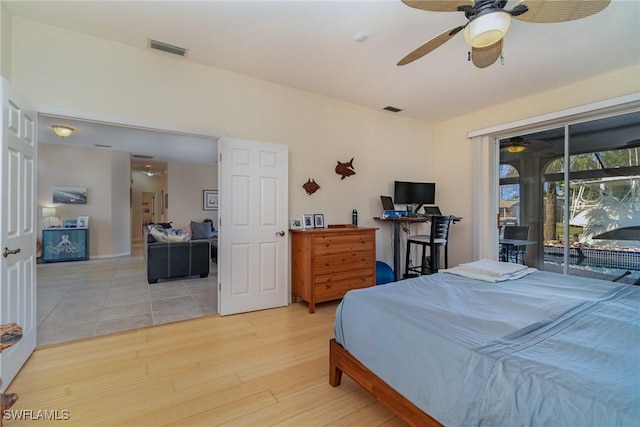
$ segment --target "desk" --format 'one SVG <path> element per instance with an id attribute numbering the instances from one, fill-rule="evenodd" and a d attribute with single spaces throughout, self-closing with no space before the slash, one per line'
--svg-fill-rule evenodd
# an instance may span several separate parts
<path id="1" fill-rule="evenodd" d="M 500 238 L 499 243 L 506 249 L 502 253 L 501 257 L 501 261 L 508 262 L 510 253 L 513 247 L 533 245 L 538 243 L 536 241 L 528 240 L 512 239 L 508 239 Z"/>
<path id="2" fill-rule="evenodd" d="M 393 268 L 396 281 L 400 280 L 402 276 L 400 254 L 400 237 L 401 225 L 405 223 L 411 224 L 412 223 L 424 223 L 430 221 L 430 216 L 419 216 L 417 217 L 404 217 L 390 218 L 374 217 L 375 220 L 387 222 L 391 222 L 393 226 L 393 247 L 394 263 Z M 455 223 L 461 220 L 461 217 L 452 216 L 452 222 Z"/>

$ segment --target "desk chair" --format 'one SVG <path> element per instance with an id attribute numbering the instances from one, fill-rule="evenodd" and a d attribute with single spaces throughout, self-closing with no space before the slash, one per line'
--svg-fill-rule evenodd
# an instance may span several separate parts
<path id="1" fill-rule="evenodd" d="M 448 268 L 448 236 L 450 225 L 452 220 L 452 216 L 443 216 L 433 215 L 430 221 L 431 226 L 429 235 L 416 235 L 407 237 L 407 243 L 405 269 L 405 277 L 410 277 L 413 273 L 417 273 L 421 275 L 429 273 L 430 274 L 437 273 L 439 268 L 440 247 L 444 247 L 445 251 L 444 260 L 445 264 L 445 268 Z M 410 266 L 410 252 L 412 244 L 420 245 L 422 249 L 421 264 L 416 266 Z M 429 247 L 429 257 L 426 256 L 426 248 Z"/>
<path id="2" fill-rule="evenodd" d="M 504 225 L 503 234 L 504 239 L 524 240 L 528 240 L 530 226 L 520 226 Z M 504 246 L 500 248 L 506 261 L 524 264 L 524 257 L 526 253 L 526 246 L 514 246 L 512 250 L 507 254 L 508 247 Z"/>

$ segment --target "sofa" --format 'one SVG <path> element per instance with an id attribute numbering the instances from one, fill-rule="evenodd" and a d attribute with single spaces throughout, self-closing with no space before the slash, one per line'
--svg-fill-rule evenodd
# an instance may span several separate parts
<path id="1" fill-rule="evenodd" d="M 211 253 L 211 242 L 207 239 L 190 240 L 186 235 L 173 234 L 160 225 L 154 224 L 145 229 L 145 246 L 144 253 L 147 270 L 147 277 L 148 283 L 157 283 L 159 279 L 169 279 L 181 277 L 196 276 L 203 278 L 209 276 Z"/>

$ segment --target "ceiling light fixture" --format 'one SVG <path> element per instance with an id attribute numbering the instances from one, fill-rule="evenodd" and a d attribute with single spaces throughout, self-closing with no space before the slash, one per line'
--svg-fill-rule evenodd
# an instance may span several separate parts
<path id="1" fill-rule="evenodd" d="M 463 34 L 466 42 L 473 48 L 483 48 L 494 44 L 503 38 L 506 34 L 510 27 L 511 18 L 509 14 L 501 10 L 491 11 L 479 16 L 472 20 L 465 28 Z"/>
<path id="2" fill-rule="evenodd" d="M 51 126 L 56 135 L 57 135 L 64 138 L 68 137 L 73 133 L 75 129 L 72 128 L 67 126 L 61 125 L 53 125 Z"/>

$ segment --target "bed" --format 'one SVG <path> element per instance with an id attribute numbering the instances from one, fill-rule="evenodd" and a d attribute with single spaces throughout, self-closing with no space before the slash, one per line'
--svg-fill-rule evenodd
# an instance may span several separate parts
<path id="1" fill-rule="evenodd" d="M 442 272 L 436 274 L 348 292 L 336 311 L 335 337 L 330 344 L 330 385 L 339 386 L 343 371 L 412 425 L 490 426 L 551 425 L 640 426 L 640 286 L 534 271 L 520 278 L 492 283 Z"/>

